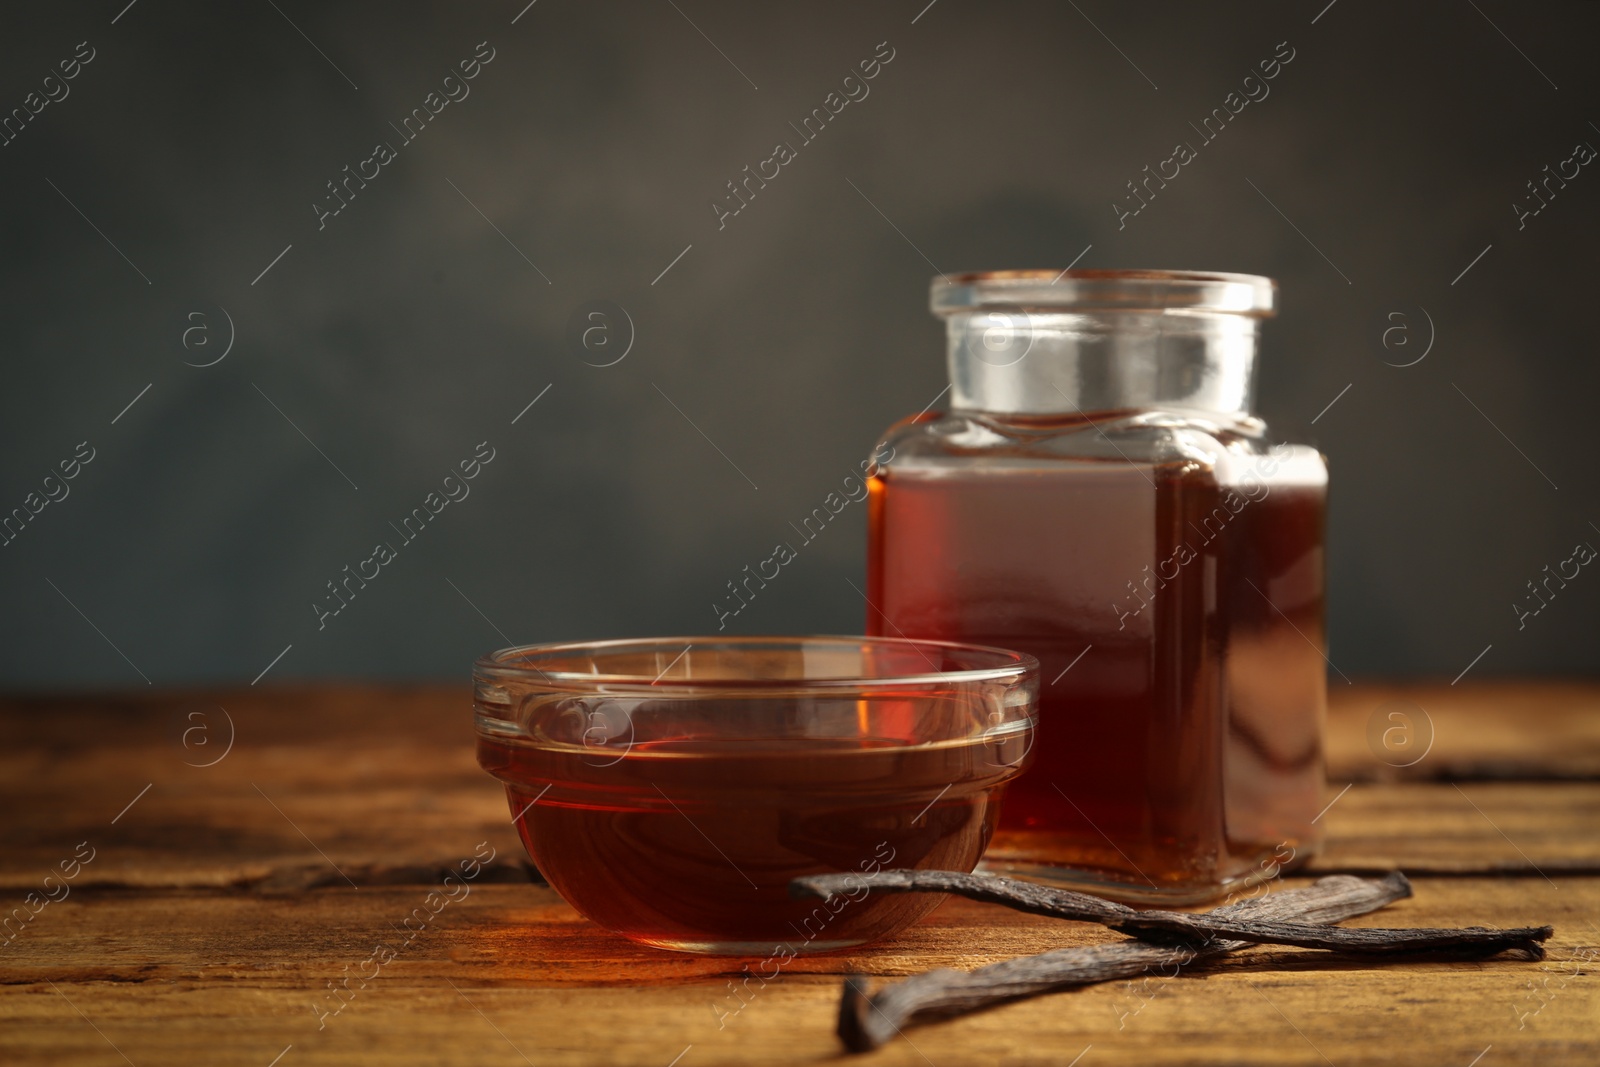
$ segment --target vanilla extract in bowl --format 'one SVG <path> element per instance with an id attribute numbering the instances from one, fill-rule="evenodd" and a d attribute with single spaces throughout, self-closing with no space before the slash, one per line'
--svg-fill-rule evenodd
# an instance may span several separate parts
<path id="1" fill-rule="evenodd" d="M 804 953 L 848 948 L 895 933 L 933 910 L 941 900 L 859 892 L 820 902 L 790 896 L 792 879 L 820 874 L 871 874 L 884 869 L 973 870 L 997 827 L 1001 787 L 1025 766 L 1032 735 L 1036 672 L 1028 656 L 938 643 L 860 639 L 786 638 L 683 641 L 629 667 L 609 662 L 600 669 L 643 679 L 620 694 L 615 679 L 546 667 L 546 680 L 529 669 L 514 687 L 486 684 L 480 660 L 478 760 L 503 784 L 524 846 L 547 880 L 577 911 L 613 932 L 656 947 L 725 954 Z M 668 663 L 688 642 L 693 650 Z"/>
<path id="2" fill-rule="evenodd" d="M 798 760 L 782 743 L 711 740 L 637 744 L 618 760 L 596 766 L 593 753 L 480 741 L 479 759 L 493 774 L 520 782 L 507 790 L 515 810 L 527 809 L 517 828 L 530 854 L 562 897 L 597 923 L 638 941 L 676 948 L 737 945 L 765 952 L 781 941 L 802 952 L 859 945 L 923 917 L 940 898 L 835 899 L 826 906 L 789 897 L 789 880 L 814 873 L 899 867 L 971 870 L 990 841 L 999 811 L 990 788 L 1011 775 L 990 740 L 917 745 L 882 741 L 810 743 Z M 1019 732 L 1002 742 L 1001 757 L 1020 755 L 1024 740 Z"/>

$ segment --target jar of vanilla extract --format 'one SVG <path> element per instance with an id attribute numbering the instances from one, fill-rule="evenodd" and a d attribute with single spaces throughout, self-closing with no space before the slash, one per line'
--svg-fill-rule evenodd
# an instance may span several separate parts
<path id="1" fill-rule="evenodd" d="M 940 277 L 932 285 L 931 310 L 946 321 L 950 409 L 906 419 L 888 430 L 870 487 L 868 633 L 995 645 L 1031 654 L 1042 663 L 1039 720 L 1031 769 L 1009 784 L 987 866 L 1130 900 L 1174 904 L 1211 899 L 1304 861 L 1316 847 L 1324 779 L 1322 732 L 1325 702 L 1324 552 L 1326 461 L 1314 448 L 1271 441 L 1252 408 L 1260 323 L 1275 310 L 1276 285 L 1268 278 L 1237 274 L 1088 270 L 993 272 Z"/>

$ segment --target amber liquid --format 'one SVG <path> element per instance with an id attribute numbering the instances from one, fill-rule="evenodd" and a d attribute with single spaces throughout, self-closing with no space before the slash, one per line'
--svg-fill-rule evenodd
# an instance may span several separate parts
<path id="1" fill-rule="evenodd" d="M 604 927 L 645 943 L 689 950 L 767 954 L 784 946 L 793 954 L 857 945 L 910 924 L 941 903 L 941 896 L 869 894 L 824 902 L 791 898 L 787 883 L 801 875 L 899 868 L 972 869 L 992 837 L 997 817 L 997 783 L 1013 775 L 1026 750 L 1027 732 L 998 739 L 922 744 L 880 739 L 677 740 L 635 744 L 622 753 L 479 738 L 480 765 L 503 779 L 522 840 L 541 872 L 573 907 Z M 927 703 L 906 703 L 904 719 Z"/>
<path id="2" fill-rule="evenodd" d="M 1063 865 L 1129 899 L 1204 899 L 1249 876 L 1262 857 L 1308 852 L 1323 783 L 1321 733 L 1324 693 L 1322 560 L 1324 489 L 1320 484 L 1253 484 L 1251 498 L 1219 489 L 1211 472 L 1197 467 L 1075 460 L 997 470 L 882 473 L 871 482 L 868 633 L 985 643 L 1034 654 L 1042 663 L 1040 717 L 1031 769 L 1010 784 L 990 862 Z"/>

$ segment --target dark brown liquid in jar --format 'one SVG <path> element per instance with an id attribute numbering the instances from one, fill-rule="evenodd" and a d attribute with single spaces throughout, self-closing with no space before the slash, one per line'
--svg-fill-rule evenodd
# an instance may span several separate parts
<path id="1" fill-rule="evenodd" d="M 1206 897 L 1207 891 L 1245 878 L 1268 857 L 1304 856 L 1314 843 L 1322 787 L 1324 482 L 1320 457 L 1303 448 L 1243 460 L 1256 474 L 1230 487 L 1205 464 L 1076 459 L 929 470 L 891 465 L 871 481 L 868 632 L 983 643 L 1033 654 L 1042 662 L 1039 723 L 1031 768 L 1008 786 L 991 860 L 1066 866 L 1137 895 Z"/>

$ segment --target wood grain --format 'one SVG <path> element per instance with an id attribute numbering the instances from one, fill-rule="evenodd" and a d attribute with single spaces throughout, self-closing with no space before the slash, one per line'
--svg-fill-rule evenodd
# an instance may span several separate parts
<path id="1" fill-rule="evenodd" d="M 904 975 L 935 966 L 970 968 L 1024 953 L 1117 939 L 1098 927 L 1027 916 L 968 901 L 951 901 L 904 935 L 874 950 L 796 960 L 775 980 L 740 999 L 729 990 L 740 962 L 655 952 L 596 930 L 542 886 L 488 885 L 448 908 L 408 946 L 393 927 L 423 899 L 424 887 L 334 888 L 287 895 L 215 890 L 93 890 L 50 907 L 4 957 L 5 985 L 0 1000 L 0 1047 L 8 1064 L 121 1063 L 107 1043 L 75 1013 L 74 1004 L 136 1065 L 191 1062 L 264 1065 L 287 1044 L 296 1046 L 284 1063 L 523 1062 L 478 1009 L 535 1064 L 619 1063 L 664 1066 L 688 1044 L 695 1049 L 681 1064 L 811 1063 L 837 1056 L 832 1024 L 842 974 Z M 1349 925 L 1470 923 L 1505 927 L 1545 918 L 1557 927 L 1545 963 L 1424 963 L 1395 968 L 1317 961 L 1318 954 L 1249 949 L 1207 976 L 1115 984 L 1043 997 L 916 1031 L 861 1063 L 922 1063 L 917 1047 L 939 1066 L 1015 1059 L 1065 1061 L 1092 1042 L 1095 1062 L 1322 1063 L 1311 1042 L 1335 1063 L 1461 1063 L 1491 1043 L 1511 1062 L 1592 1063 L 1600 997 L 1589 957 L 1600 951 L 1600 933 L 1587 924 L 1600 910 L 1600 879 L 1568 877 L 1559 886 L 1491 878 L 1417 879 L 1415 896 Z M 320 1031 L 316 1004 L 326 1005 L 326 983 L 357 967 L 379 942 L 397 947 L 397 958 Z M 1303 962 L 1304 969 L 1265 969 L 1266 960 Z"/>
<path id="2" fill-rule="evenodd" d="M 1327 731 L 1328 774 L 1331 781 L 1550 779 L 1600 780 L 1600 684 L 1550 681 L 1443 684 L 1383 684 L 1341 685 L 1336 678 L 1329 688 Z M 1389 718 L 1392 712 L 1415 720 Z M 1384 730 L 1395 729 L 1385 744 Z"/>
<path id="3" fill-rule="evenodd" d="M 83 698 L 25 698 L 0 702 L 0 902 L 14 907 L 85 840 L 96 850 L 61 901 L 44 906 L 0 952 L 0 1062 L 7 1064 L 270 1064 L 437 1063 L 654 1065 L 841 1062 L 832 1029 L 840 975 L 902 976 L 939 966 L 967 969 L 1046 949 L 1115 939 L 1107 930 L 953 900 L 896 940 L 853 953 L 795 960 L 743 1001 L 730 990 L 741 962 L 653 952 L 594 928 L 531 877 L 497 786 L 474 765 L 467 686 L 422 688 L 330 686 Z M 1600 1001 L 1590 961 L 1600 949 L 1600 686 L 1463 684 L 1456 687 L 1354 687 L 1338 693 L 1330 717 L 1329 839 L 1316 871 L 1406 869 L 1417 894 L 1351 926 L 1555 925 L 1544 964 L 1486 961 L 1371 967 L 1283 949 L 1248 949 L 1209 975 L 1048 995 L 915 1032 L 860 1061 L 938 1065 L 1067 1062 L 1092 1044 L 1081 1064 L 1467 1063 L 1492 1044 L 1479 1067 L 1512 1062 L 1592 1064 L 1600 1059 Z M 1417 769 L 1387 767 L 1368 748 L 1365 723 L 1396 692 L 1429 711 L 1435 746 Z M 399 925 L 480 841 L 498 853 L 465 900 L 450 904 L 412 941 Z M 328 1016 L 328 983 L 359 969 L 381 942 L 396 955 L 338 1015 Z M 221 752 L 184 735 L 199 721 L 223 741 L 222 707 L 234 721 L 235 745 L 215 767 L 195 767 Z"/>
<path id="4" fill-rule="evenodd" d="M 488 839 L 520 878 L 526 875 L 499 789 L 474 763 L 466 690 L 331 688 L 324 690 L 252 691 L 99 701 L 33 700 L 0 705 L 0 804 L 29 816 L 1 829 L 0 888 L 31 885 L 82 840 L 112 845 L 115 862 L 91 864 L 82 874 L 87 883 L 155 886 L 259 884 L 289 890 L 340 878 L 319 855 L 318 848 L 356 883 L 420 879 Z M 1403 869 L 1409 872 L 1599 871 L 1600 780 L 1421 782 L 1364 776 L 1326 812 L 1329 842 L 1313 868 L 1318 871 Z M 1513 734 L 1527 739 L 1526 758 L 1557 746 L 1577 754 L 1591 743 L 1577 716 L 1561 711 L 1553 728 L 1521 726 Z M 225 760 L 211 768 L 189 766 L 214 758 L 214 751 L 183 743 L 184 731 L 201 722 L 220 735 L 222 707 L 231 715 L 237 740 Z M 1450 708 L 1429 697 L 1436 723 L 1453 723 Z M 110 822 L 147 784 L 150 788 L 114 826 Z M 1327 798 L 1333 800 L 1347 780 L 1332 778 Z M 1348 742 L 1330 726 L 1330 749 Z M 1527 725 L 1526 705 L 1506 705 Z"/>

